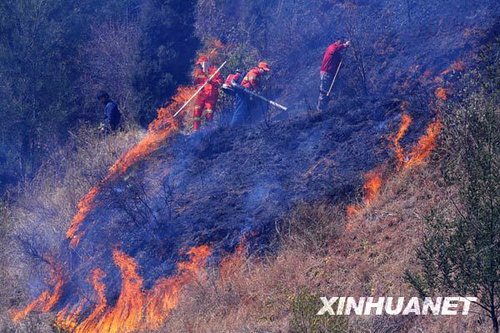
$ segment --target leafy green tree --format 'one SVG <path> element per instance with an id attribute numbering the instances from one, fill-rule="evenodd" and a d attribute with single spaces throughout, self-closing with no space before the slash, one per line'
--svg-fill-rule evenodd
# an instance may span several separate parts
<path id="1" fill-rule="evenodd" d="M 441 169 L 446 183 L 459 189 L 459 202 L 451 202 L 456 214 L 433 213 L 428 219 L 427 228 L 422 247 L 418 252 L 418 258 L 423 270 L 418 274 L 407 273 L 406 279 L 423 295 L 427 295 L 436 290 L 453 292 L 463 296 L 478 296 L 478 304 L 491 318 L 493 332 L 499 332 L 500 284 L 500 117 L 498 110 L 500 99 L 498 84 L 499 71 L 498 60 L 499 51 L 498 44 L 494 44 L 485 60 L 486 68 L 484 72 L 474 71 L 466 79 L 468 83 L 462 92 L 464 98 L 452 104 L 444 118 L 444 129 L 442 135 L 441 152 L 444 157 L 441 162 Z"/>

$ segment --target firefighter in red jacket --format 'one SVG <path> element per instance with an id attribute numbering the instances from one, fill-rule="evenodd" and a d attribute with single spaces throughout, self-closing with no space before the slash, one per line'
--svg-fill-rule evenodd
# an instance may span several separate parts
<path id="1" fill-rule="evenodd" d="M 199 93 L 195 101 L 193 128 L 194 132 L 200 128 L 201 120 L 203 113 L 205 113 L 205 118 L 207 122 L 212 121 L 215 108 L 219 94 L 218 88 L 222 85 L 223 81 L 219 72 L 212 79 Z M 196 64 L 196 66 L 193 72 L 194 83 L 199 87 L 205 83 L 217 70 L 216 66 L 211 66 L 207 57 L 205 56 L 200 56 Z"/>
<path id="2" fill-rule="evenodd" d="M 231 122 L 231 126 L 238 126 L 243 124 L 247 122 L 251 116 L 249 109 L 254 109 L 257 104 L 257 101 L 251 101 L 250 97 L 247 93 L 242 90 L 236 90 L 236 100 L 235 111 Z M 241 83 L 242 87 L 251 91 L 259 91 L 261 88 L 260 84 L 263 76 L 270 71 L 270 69 L 267 62 L 261 61 L 258 65 L 250 70 L 244 77 Z M 251 111 L 254 112 L 255 110 Z"/>
<path id="3" fill-rule="evenodd" d="M 317 109 L 320 111 L 324 110 L 327 108 L 330 98 L 328 95 L 330 88 L 336 72 L 339 67 L 341 59 L 343 54 L 343 50 L 350 46 L 350 41 L 346 41 L 338 40 L 327 47 L 323 59 L 320 71 L 320 93 L 318 101 Z"/>

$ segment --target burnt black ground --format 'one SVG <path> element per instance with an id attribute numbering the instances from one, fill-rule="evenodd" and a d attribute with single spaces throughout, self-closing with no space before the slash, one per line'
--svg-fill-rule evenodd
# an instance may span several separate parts
<path id="1" fill-rule="evenodd" d="M 118 296 L 120 280 L 119 272 L 112 262 L 112 249 L 118 248 L 135 258 L 139 264 L 146 288 L 151 287 L 156 280 L 173 272 L 175 264 L 190 247 L 203 244 L 211 245 L 214 253 L 210 261 L 215 264 L 223 254 L 231 252 L 243 237 L 249 237 L 249 248 L 253 253 L 276 250 L 278 244 L 274 241 L 275 227 L 296 203 L 323 200 L 334 202 L 345 202 L 354 198 L 362 181 L 362 174 L 391 156 L 386 137 L 399 126 L 400 114 L 398 101 L 373 98 L 334 104 L 339 109 L 323 113 L 313 112 L 300 114 L 289 119 L 257 124 L 252 127 L 207 129 L 191 135 L 178 134 L 168 140 L 163 147 L 139 164 L 131 168 L 124 178 L 108 186 L 97 199 L 98 205 L 83 224 L 85 235 L 77 248 L 65 259 L 73 269 L 68 290 L 82 288 L 87 292 L 92 292 L 86 280 L 93 268 L 100 267 L 108 272 L 105 279 L 109 300 L 115 300 Z M 424 126 L 433 115 L 430 111 L 426 114 L 416 115 L 415 122 L 407 139 L 410 142 L 423 132 Z M 74 301 L 78 294 L 68 294 L 69 300 Z"/>
<path id="2" fill-rule="evenodd" d="M 319 55 L 332 37 L 315 40 L 308 52 L 297 52 L 297 61 L 286 68 L 288 89 L 284 89 L 278 99 L 293 108 L 289 115 L 276 115 L 270 124 L 260 124 L 250 128 L 231 129 L 226 127 L 205 130 L 193 135 L 176 135 L 168 140 L 163 147 L 139 164 L 132 167 L 124 177 L 106 187 L 97 199 L 97 206 L 83 223 L 84 237 L 76 249 L 70 251 L 67 242 L 61 245 L 61 255 L 69 276 L 63 299 L 58 305 L 58 310 L 69 303 L 76 304 L 82 294 L 94 295 L 87 278 L 93 268 L 102 268 L 107 274 L 104 280 L 109 304 L 113 304 L 119 294 L 121 281 L 119 272 L 112 260 L 112 249 L 119 248 L 137 260 L 147 289 L 159 278 L 174 273 L 176 263 L 191 246 L 209 244 L 215 252 L 210 261 L 215 264 L 224 253 L 232 251 L 242 237 L 250 235 L 249 246 L 252 253 L 275 250 L 278 245 L 274 241 L 275 225 L 296 203 L 323 200 L 345 202 L 354 199 L 359 192 L 363 173 L 391 157 L 387 137 L 399 126 L 401 101 L 409 100 L 411 105 L 408 111 L 414 120 L 402 144 L 407 148 L 424 132 L 426 125 L 435 115 L 430 106 L 437 83 L 433 79 L 459 58 L 468 64 L 480 45 L 481 28 L 488 29 L 498 17 L 498 6 L 491 1 L 467 2 L 448 1 L 419 4 L 413 2 L 411 20 L 402 15 L 402 3 L 393 1 L 364 2 L 361 8 L 371 15 L 359 16 L 373 19 L 368 22 L 363 19 L 359 24 L 370 27 L 370 34 L 359 39 L 368 45 L 380 45 L 380 54 L 364 54 L 371 91 L 365 94 L 358 91 L 352 79 L 356 73 L 354 63 L 347 63 L 339 80 L 331 111 L 321 114 L 306 111 L 306 105 L 313 105 L 317 92 L 319 59 L 312 65 L 297 66 L 296 62 L 307 64 L 312 54 Z M 327 24 L 334 26 L 341 22 L 333 19 Z"/>

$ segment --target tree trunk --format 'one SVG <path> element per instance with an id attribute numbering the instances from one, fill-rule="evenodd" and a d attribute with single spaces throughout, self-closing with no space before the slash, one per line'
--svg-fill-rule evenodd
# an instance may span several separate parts
<path id="1" fill-rule="evenodd" d="M 491 314 L 491 315 L 493 330 L 492 332 L 495 333 L 499 333 L 499 324 L 498 320 L 497 315 L 494 309 L 493 310 Z"/>

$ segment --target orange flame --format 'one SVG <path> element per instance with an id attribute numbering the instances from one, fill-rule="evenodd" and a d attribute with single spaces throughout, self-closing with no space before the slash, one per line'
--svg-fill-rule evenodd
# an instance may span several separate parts
<path id="1" fill-rule="evenodd" d="M 179 300 L 182 287 L 193 280 L 198 274 L 202 273 L 202 268 L 206 265 L 206 261 L 211 252 L 210 247 L 203 245 L 191 249 L 187 254 L 191 256 L 191 260 L 186 262 L 182 262 L 177 265 L 178 274 L 171 278 L 164 278 L 159 280 L 151 291 L 147 295 L 147 306 L 145 310 L 145 317 L 146 327 L 152 329 L 156 329 L 163 323 L 165 318 L 177 304 Z"/>
<path id="2" fill-rule="evenodd" d="M 356 204 L 349 204 L 346 209 L 346 213 L 348 218 L 351 218 L 358 214 L 358 213 L 361 209 L 361 206 Z M 352 229 L 352 225 L 350 225 L 349 222 L 346 226 L 346 230 L 349 231 Z"/>
<path id="3" fill-rule="evenodd" d="M 442 126 L 441 120 L 438 117 L 436 120 L 429 124 L 426 130 L 426 133 L 420 137 L 416 145 L 412 149 L 408 155 L 408 158 L 404 165 L 406 169 L 419 165 L 423 164 L 428 157 L 436 146 L 437 142 L 437 138 L 441 130 Z"/>
<path id="4" fill-rule="evenodd" d="M 383 182 L 382 172 L 379 167 L 364 174 L 363 196 L 363 200 L 362 204 L 352 204 L 347 206 L 347 214 L 349 218 L 355 215 L 364 208 L 368 207 L 377 197 L 380 190 L 382 186 Z"/>
<path id="5" fill-rule="evenodd" d="M 53 262 L 48 260 L 50 265 L 52 269 L 51 274 L 51 282 L 54 286 L 52 292 L 45 290 L 34 300 L 23 309 L 21 310 L 16 310 L 12 311 L 12 319 L 16 322 L 23 320 L 27 315 L 34 311 L 48 312 L 52 310 L 55 305 L 56 305 L 62 294 L 64 282 L 62 271 Z"/>
<path id="6" fill-rule="evenodd" d="M 459 59 L 458 59 L 451 65 L 448 68 L 441 72 L 441 76 L 442 76 L 454 71 L 457 72 L 461 72 L 465 70 L 465 65 L 463 61 Z"/>
<path id="7" fill-rule="evenodd" d="M 78 325 L 78 318 L 81 310 L 78 310 L 67 315 L 67 311 L 58 315 L 56 323 L 60 328 L 70 330 L 74 333 L 77 328 L 80 332 L 85 332 L 92 328 L 93 323 L 97 321 L 107 308 L 107 302 L 105 294 L 105 285 L 101 280 L 105 277 L 105 273 L 101 269 L 97 268 L 92 271 L 91 276 L 89 280 L 97 295 L 97 302 L 96 306 L 90 315 Z"/>
<path id="8" fill-rule="evenodd" d="M 172 116 L 173 111 L 180 107 L 194 92 L 194 88 L 188 87 L 180 87 L 168 106 L 158 110 L 157 118 L 149 125 L 147 135 L 130 149 L 121 156 L 110 168 L 106 177 L 102 180 L 87 193 L 79 203 L 77 212 L 71 221 L 70 226 L 66 233 L 72 247 L 76 247 L 84 234 L 80 229 L 82 223 L 95 206 L 95 199 L 104 185 L 122 175 L 134 164 L 142 160 L 159 148 L 165 140 L 178 130 L 178 126 Z"/>
<path id="9" fill-rule="evenodd" d="M 382 176 L 380 170 L 376 169 L 369 172 L 364 176 L 365 180 L 365 183 L 363 187 L 364 195 L 364 200 L 366 204 L 369 204 L 375 200 L 379 192 L 383 182 Z"/>
<path id="10" fill-rule="evenodd" d="M 93 208 L 93 203 L 97 195 L 100 191 L 99 185 L 96 185 L 89 191 L 77 205 L 78 210 L 72 220 L 69 228 L 67 231 L 66 236 L 71 239 L 71 244 L 75 245 L 79 242 L 81 235 L 76 235 L 79 227 L 83 221 Z"/>
<path id="11" fill-rule="evenodd" d="M 395 135 L 391 137 L 391 139 L 396 157 L 396 158 L 400 166 L 404 163 L 405 158 L 404 154 L 404 150 L 401 146 L 400 142 L 407 132 L 409 127 L 412 123 L 412 119 L 410 115 L 406 113 L 404 113 L 401 119 L 401 123 L 398 131 Z"/>
<path id="12" fill-rule="evenodd" d="M 85 304 L 84 300 L 77 306 L 75 310 L 70 310 L 69 304 L 62 310 L 57 313 L 55 322 L 57 326 L 64 330 L 69 331 L 73 331 L 77 325 L 78 318 Z"/>
<path id="13" fill-rule="evenodd" d="M 443 101 L 446 101 L 448 98 L 448 92 L 445 88 L 441 87 L 438 87 L 435 91 L 435 96 L 439 99 Z"/>
<path id="14" fill-rule="evenodd" d="M 160 327 L 169 313 L 178 303 L 182 287 L 193 280 L 197 274 L 201 273 L 211 252 L 209 246 L 203 245 L 193 248 L 187 253 L 190 257 L 189 261 L 178 263 L 177 268 L 178 272 L 175 276 L 158 280 L 150 291 L 143 290 L 143 278 L 138 274 L 139 267 L 135 260 L 119 250 L 113 250 L 113 258 L 121 273 L 122 281 L 120 295 L 116 303 L 112 308 L 108 308 L 105 293 L 105 284 L 101 281 L 105 273 L 99 269 L 93 271 L 90 280 L 97 295 L 97 303 L 92 313 L 79 324 L 73 326 L 74 313 L 57 322 L 59 327 L 72 327 L 72 332 L 77 333 L 127 333 L 142 329 L 156 329 Z"/>
<path id="15" fill-rule="evenodd" d="M 400 143 L 401 139 L 405 136 L 412 122 L 411 116 L 405 112 L 401 116 L 401 123 L 397 132 L 390 137 L 398 165 L 397 170 L 412 168 L 414 166 L 423 164 L 436 145 L 437 138 L 441 129 L 441 122 L 439 118 L 429 124 L 424 135 L 421 136 L 408 155 L 406 155 L 404 150 Z M 384 182 L 380 168 L 377 168 L 364 175 L 365 181 L 363 187 L 363 200 L 362 204 L 351 204 L 347 206 L 346 213 L 348 217 L 352 217 L 371 204 L 376 199 L 381 188 Z M 446 100 L 446 92 L 443 87 L 436 90 L 436 96 L 439 98 L 443 92 Z M 404 111 L 408 108 L 409 103 L 404 101 L 400 108 Z M 352 228 L 352 225 L 348 223 L 346 227 L 348 230 Z"/>

